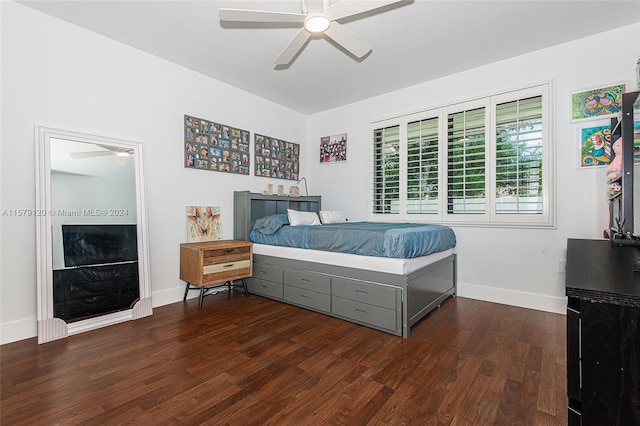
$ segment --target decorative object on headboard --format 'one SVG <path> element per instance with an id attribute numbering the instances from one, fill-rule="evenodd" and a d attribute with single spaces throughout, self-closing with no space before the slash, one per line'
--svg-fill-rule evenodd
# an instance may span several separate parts
<path id="1" fill-rule="evenodd" d="M 267 177 L 280 179 L 297 180 L 299 173 L 299 165 L 300 145 L 298 144 L 257 134 L 254 135 L 255 145 L 255 176 Z"/>
<path id="2" fill-rule="evenodd" d="M 572 100 L 572 120 L 590 119 L 605 116 L 610 116 L 616 114 L 621 110 L 622 104 L 622 94 L 625 93 L 627 85 L 624 83 L 620 83 L 611 86 L 600 88 L 574 92 L 571 94 Z"/>
<path id="3" fill-rule="evenodd" d="M 221 239 L 220 208 L 211 206 L 186 206 L 187 226 L 187 242 L 203 242 L 217 240 Z"/>
<path id="4" fill-rule="evenodd" d="M 289 196 L 296 197 L 297 197 L 301 194 L 299 194 L 299 189 L 297 186 L 293 185 L 289 188 Z"/>
<path id="5" fill-rule="evenodd" d="M 320 150 L 320 163 L 337 162 L 347 161 L 347 134 L 344 133 L 330 136 L 321 137 Z"/>
<path id="6" fill-rule="evenodd" d="M 249 175 L 250 159 L 250 132 L 229 126 L 185 115 L 184 120 L 185 155 L 184 162 L 186 168 L 192 168 Z"/>

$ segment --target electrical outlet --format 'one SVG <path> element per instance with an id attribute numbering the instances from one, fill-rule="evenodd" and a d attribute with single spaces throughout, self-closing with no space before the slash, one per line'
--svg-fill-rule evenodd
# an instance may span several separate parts
<path id="1" fill-rule="evenodd" d="M 562 259 L 559 259 L 557 262 L 557 272 L 561 274 L 566 274 L 566 260 Z"/>

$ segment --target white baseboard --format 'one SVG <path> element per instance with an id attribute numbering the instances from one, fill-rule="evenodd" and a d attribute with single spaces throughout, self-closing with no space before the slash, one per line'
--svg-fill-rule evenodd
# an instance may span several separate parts
<path id="1" fill-rule="evenodd" d="M 37 317 L 31 317 L 24 319 L 0 324 L 0 344 L 5 344 L 38 336 L 37 335 Z"/>
<path id="2" fill-rule="evenodd" d="M 567 297 L 557 297 L 534 293 L 525 292 L 458 282 L 457 286 L 457 296 L 514 306 L 566 315 Z"/>

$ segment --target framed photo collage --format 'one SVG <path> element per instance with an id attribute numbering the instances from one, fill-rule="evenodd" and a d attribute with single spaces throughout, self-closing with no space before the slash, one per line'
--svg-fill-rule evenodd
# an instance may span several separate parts
<path id="1" fill-rule="evenodd" d="M 299 171 L 299 163 L 300 145 L 262 135 L 255 134 L 255 176 L 260 176 L 281 179 L 294 180 L 298 181 Z"/>
<path id="2" fill-rule="evenodd" d="M 250 145 L 250 132 L 245 130 L 184 114 L 184 167 L 189 168 L 249 175 L 251 166 Z M 258 176 L 281 179 L 298 180 L 300 145 L 262 135 L 255 134 L 255 162 L 254 175 Z"/>

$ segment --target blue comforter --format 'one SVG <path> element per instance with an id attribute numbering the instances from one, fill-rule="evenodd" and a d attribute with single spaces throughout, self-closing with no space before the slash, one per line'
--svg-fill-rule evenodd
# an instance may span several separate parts
<path id="1" fill-rule="evenodd" d="M 452 229 L 446 226 L 433 224 L 402 223 L 352 222 L 314 226 L 291 226 L 281 221 L 274 226 L 265 226 L 257 221 L 250 235 L 250 239 L 255 243 L 346 253 L 370 256 L 398 258 L 411 258 L 431 254 L 449 249 L 456 246 L 456 238 Z"/>

